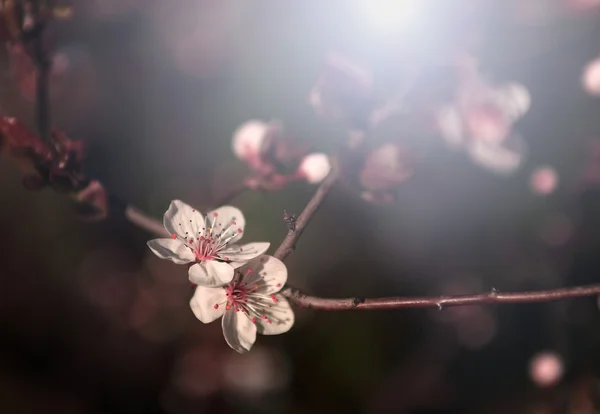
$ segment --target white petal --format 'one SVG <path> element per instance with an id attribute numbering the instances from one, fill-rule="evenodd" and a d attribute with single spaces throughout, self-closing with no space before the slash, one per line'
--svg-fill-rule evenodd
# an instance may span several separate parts
<path id="1" fill-rule="evenodd" d="M 600 58 L 596 58 L 596 59 L 587 64 L 584 70 L 581 78 L 581 82 L 584 89 L 590 94 L 594 96 L 600 96 Z"/>
<path id="2" fill-rule="evenodd" d="M 531 105 L 531 97 L 529 92 L 525 86 L 517 83 L 510 83 L 501 87 L 499 94 L 499 102 L 508 115 L 514 120 L 518 119 L 528 112 Z"/>
<path id="3" fill-rule="evenodd" d="M 519 135 L 513 135 L 500 144 L 496 145 L 477 140 L 475 140 L 469 145 L 468 152 L 474 162 L 479 165 L 486 168 L 491 171 L 500 174 L 510 174 L 520 167 L 525 157 L 527 148 L 525 143 Z"/>
<path id="4" fill-rule="evenodd" d="M 266 135 L 268 128 L 268 124 L 258 120 L 250 120 L 240 126 L 234 133 L 232 141 L 232 149 L 237 158 L 242 160 L 246 160 L 255 156 L 260 152 L 262 143 Z"/>
<path id="5" fill-rule="evenodd" d="M 231 348 L 240 353 L 244 353 L 250 350 L 256 339 L 257 327 L 249 318 L 246 313 L 238 312 L 231 310 L 226 312 L 223 318 L 222 323 L 223 333 L 226 341 Z"/>
<path id="6" fill-rule="evenodd" d="M 219 256 L 235 263 L 244 263 L 266 252 L 270 246 L 270 242 L 255 242 L 242 245 L 228 245 L 227 248 L 219 252 Z M 236 266 L 232 263 L 236 268 L 240 266 Z"/>
<path id="7" fill-rule="evenodd" d="M 213 227 L 213 233 L 222 233 L 227 230 L 227 233 L 222 236 L 229 239 L 228 243 L 233 243 L 241 238 L 243 234 L 243 230 L 245 229 L 245 219 L 242 212 L 238 208 L 231 206 L 222 206 L 206 214 L 206 227 Z M 232 234 L 234 236 L 229 238 Z"/>
<path id="8" fill-rule="evenodd" d="M 303 158 L 298 169 L 298 173 L 302 175 L 309 183 L 315 184 L 320 182 L 331 172 L 331 165 L 329 159 L 326 154 L 320 153 L 314 153 L 308 155 Z"/>
<path id="9" fill-rule="evenodd" d="M 266 313 L 265 313 L 268 319 L 257 319 L 256 322 L 258 333 L 265 335 L 275 335 L 284 333 L 290 330 L 294 323 L 295 317 L 293 310 L 291 308 L 289 303 L 285 297 L 278 294 L 276 297 L 278 302 L 273 306 L 267 309 Z"/>
<path id="10" fill-rule="evenodd" d="M 191 266 L 188 273 L 191 282 L 200 286 L 211 287 L 221 286 L 228 283 L 233 279 L 234 273 L 233 267 L 226 263 L 211 260 L 209 261 L 197 263 Z"/>
<path id="11" fill-rule="evenodd" d="M 163 224 L 166 230 L 171 234 L 177 234 L 180 238 L 184 238 L 187 236 L 197 238 L 199 233 L 204 226 L 204 219 L 201 213 L 185 203 L 179 200 L 173 200 L 163 218 Z"/>
<path id="12" fill-rule="evenodd" d="M 195 316 L 202 322 L 206 324 L 211 322 L 222 316 L 226 310 L 226 293 L 225 289 L 221 287 L 213 288 L 198 286 L 196 289 L 194 294 L 190 301 L 190 306 Z M 218 308 L 214 308 L 216 304 Z"/>
<path id="13" fill-rule="evenodd" d="M 439 111 L 437 115 L 437 121 L 439 130 L 442 137 L 448 145 L 455 147 L 459 146 L 464 143 L 463 121 L 457 109 L 452 106 L 446 106 Z"/>
<path id="14" fill-rule="evenodd" d="M 250 261 L 239 270 L 245 277 L 244 282 L 251 285 L 257 282 L 258 286 L 257 293 L 270 295 L 280 291 L 287 281 L 287 269 L 284 263 L 275 257 L 267 255 L 263 255 Z"/>
<path id="15" fill-rule="evenodd" d="M 171 260 L 173 262 L 177 264 L 186 264 L 195 261 L 195 256 L 191 250 L 181 241 L 176 239 L 155 239 L 147 242 L 147 244 L 154 254 L 163 259 Z"/>

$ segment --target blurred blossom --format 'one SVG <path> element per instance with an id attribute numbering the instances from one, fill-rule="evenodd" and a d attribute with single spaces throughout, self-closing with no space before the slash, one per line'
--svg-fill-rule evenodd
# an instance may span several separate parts
<path id="1" fill-rule="evenodd" d="M 215 393 L 220 389 L 222 384 L 223 366 L 226 355 L 220 348 L 206 344 L 189 349 L 176 364 L 172 377 L 173 386 L 182 394 L 193 397 L 206 397 Z"/>
<path id="2" fill-rule="evenodd" d="M 593 140 L 589 145 L 588 158 L 584 169 L 582 173 L 581 181 L 584 186 L 596 186 L 600 185 L 600 140 Z"/>
<path id="3" fill-rule="evenodd" d="M 313 153 L 315 154 L 310 154 L 303 158 L 298 169 L 297 174 L 302 176 L 310 183 L 315 184 L 320 182 L 331 172 L 331 165 L 327 155 L 320 153 Z"/>
<path id="4" fill-rule="evenodd" d="M 364 69 L 356 65 L 341 55 L 331 54 L 327 59 L 323 70 L 309 94 L 309 102 L 319 117 L 345 122 L 353 129 L 362 129 L 367 126 L 375 103 L 373 96 L 373 82 L 372 75 Z"/>
<path id="5" fill-rule="evenodd" d="M 90 7 L 91 14 L 95 19 L 102 20 L 113 20 L 129 13 L 139 10 L 142 5 L 148 2 L 143 0 L 87 0 L 90 1 L 83 4 L 86 7 Z"/>
<path id="6" fill-rule="evenodd" d="M 596 96 L 600 96 L 600 58 L 596 58 L 587 64 L 584 69 L 582 74 L 581 81 L 583 88 L 591 95 Z"/>
<path id="7" fill-rule="evenodd" d="M 455 102 L 439 109 L 436 114 L 436 120 L 441 136 L 449 146 L 457 148 L 464 148 L 475 163 L 492 171 L 501 174 L 505 174 L 515 171 L 521 164 L 526 151 L 526 144 L 520 135 L 513 131 L 513 124 L 527 112 L 531 104 L 531 99 L 529 93 L 525 87 L 519 84 L 511 83 L 500 85 L 491 85 L 471 69 L 467 69 L 467 75 L 461 80 Z"/>
<path id="8" fill-rule="evenodd" d="M 290 381 L 290 368 L 289 363 L 285 357 L 275 349 L 259 346 L 254 348 L 252 352 L 246 355 L 242 355 L 234 353 L 230 353 L 224 364 L 224 388 L 233 394 L 243 395 L 248 397 L 259 398 L 266 394 L 286 389 Z"/>
<path id="9" fill-rule="evenodd" d="M 573 225 L 569 217 L 561 214 L 557 214 L 553 215 L 550 215 L 544 218 L 541 225 L 540 232 L 540 238 L 549 245 L 556 247 L 565 245 L 571 238 L 573 234 Z"/>
<path id="10" fill-rule="evenodd" d="M 566 4 L 569 9 L 576 12 L 587 12 L 593 9 L 600 7 L 600 0 L 563 0 Z"/>
<path id="11" fill-rule="evenodd" d="M 466 318 L 459 319 L 455 326 L 459 343 L 469 349 L 479 349 L 490 343 L 497 334 L 497 324 L 495 319 L 490 310 L 484 307 L 477 307 L 470 312 Z"/>
<path id="12" fill-rule="evenodd" d="M 562 357 L 558 353 L 551 351 L 544 351 L 533 356 L 530 361 L 529 368 L 529 374 L 532 381 L 539 387 L 549 387 L 554 385 L 560 381 L 564 370 Z"/>
<path id="13" fill-rule="evenodd" d="M 198 285 L 210 287 L 222 285 L 230 282 L 234 276 L 234 269 L 265 252 L 271 243 L 266 242 L 250 243 L 243 245 L 234 244 L 242 238 L 245 227 L 245 218 L 240 210 L 231 206 L 222 206 L 210 212 L 204 218 L 200 212 L 179 200 L 173 200 L 164 216 L 163 225 L 171 237 L 151 240 L 147 243 L 152 252 L 162 259 L 170 260 L 176 264 L 184 264 L 195 263 L 189 267 L 188 273 L 190 281 Z"/>
<path id="14" fill-rule="evenodd" d="M 275 257 L 265 255 L 253 259 L 243 266 L 237 269 L 234 278 L 228 285 L 220 287 L 208 287 L 198 286 L 190 303 L 192 310 L 197 318 L 204 323 L 210 323 L 222 317 L 223 333 L 226 341 L 231 348 L 240 353 L 248 352 L 255 342 L 257 333 L 264 335 L 275 335 L 287 332 L 294 323 L 294 314 L 286 298 L 278 293 L 283 287 L 287 279 L 287 269 L 283 263 Z"/>
<path id="15" fill-rule="evenodd" d="M 213 75 L 219 70 L 235 49 L 235 34 L 240 21 L 240 16 L 244 6 L 240 2 L 233 0 L 222 0 L 217 2 L 210 0 L 170 0 L 169 2 L 157 1 L 147 9 L 159 34 L 170 52 L 175 63 L 179 69 L 192 76 L 201 77 Z"/>
<path id="16" fill-rule="evenodd" d="M 550 167 L 540 167 L 535 170 L 532 174 L 530 178 L 530 185 L 533 192 L 542 195 L 547 195 L 555 191 L 558 185 L 559 180 L 558 175 L 554 169 Z"/>
<path id="17" fill-rule="evenodd" d="M 294 147 L 291 139 L 286 137 L 282 126 L 275 122 L 266 123 L 258 120 L 250 120 L 241 125 L 234 133 L 232 141 L 232 149 L 237 158 L 245 162 L 256 175 L 246 179 L 246 185 L 251 188 L 255 187 L 272 190 L 279 189 L 293 181 L 304 180 L 312 184 L 319 183 L 327 176 L 331 168 L 328 157 L 324 154 L 314 153 L 306 155 L 306 151 L 302 148 Z"/>
<path id="18" fill-rule="evenodd" d="M 386 143 L 372 150 L 368 155 L 365 162 L 359 174 L 359 181 L 362 188 L 362 197 L 369 202 L 380 203 L 386 203 L 394 201 L 395 197 L 395 190 L 414 173 L 415 163 L 415 155 L 405 147 L 398 143 Z"/>

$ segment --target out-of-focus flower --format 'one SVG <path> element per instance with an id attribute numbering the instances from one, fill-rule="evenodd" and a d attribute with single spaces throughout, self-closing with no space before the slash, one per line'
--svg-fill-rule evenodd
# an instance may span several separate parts
<path id="1" fill-rule="evenodd" d="M 256 175 L 246 180 L 247 186 L 268 189 L 279 189 L 291 182 L 301 179 L 313 184 L 319 183 L 328 175 L 331 166 L 325 154 L 314 153 L 306 155 L 305 149 L 293 147 L 290 138 L 285 138 L 283 128 L 277 123 L 273 122 L 267 123 L 257 120 L 250 120 L 243 124 L 235 131 L 232 141 L 232 149 L 237 158 L 245 162 Z"/>
<path id="2" fill-rule="evenodd" d="M 266 242 L 250 243 L 243 245 L 234 244 L 242 238 L 245 225 L 245 220 L 241 210 L 231 206 L 223 206 L 208 213 L 206 217 L 190 206 L 179 200 L 173 200 L 164 216 L 163 225 L 172 238 L 156 239 L 152 240 L 147 243 L 152 252 L 162 259 L 166 259 L 178 264 L 194 263 L 189 269 L 189 278 L 192 283 L 203 286 L 219 286 L 231 282 L 234 276 L 234 269 L 242 266 L 245 262 L 262 254 L 268 249 L 270 243 Z"/>
<path id="3" fill-rule="evenodd" d="M 596 58 L 587 64 L 584 69 L 582 74 L 581 81 L 583 87 L 588 94 L 595 96 L 600 96 L 600 58 Z"/>
<path id="4" fill-rule="evenodd" d="M 375 100 L 373 94 L 373 81 L 372 76 L 369 72 L 337 54 L 332 54 L 327 59 L 323 70 L 309 94 L 309 102 L 319 116 L 324 118 L 346 122 L 353 128 L 362 129 L 367 126 L 372 112 L 375 107 Z"/>
<path id="5" fill-rule="evenodd" d="M 310 183 L 315 184 L 320 182 L 331 172 L 331 164 L 327 155 L 320 153 L 314 153 L 308 155 L 302 159 L 297 174 L 303 176 Z"/>
<path id="6" fill-rule="evenodd" d="M 83 189 L 75 194 L 75 198 L 78 202 L 77 207 L 77 213 L 82 220 L 90 221 L 103 220 L 108 214 L 109 209 L 108 200 L 108 195 L 103 185 L 98 180 L 93 180 Z"/>
<path id="7" fill-rule="evenodd" d="M 376 148 L 368 154 L 359 175 L 359 182 L 362 188 L 362 197 L 369 202 L 380 203 L 388 203 L 393 201 L 395 197 L 395 190 L 409 178 L 414 174 L 415 158 L 412 152 L 400 144 L 388 142 Z"/>
<path id="8" fill-rule="evenodd" d="M 229 353 L 228 357 L 225 362 L 223 369 L 224 388 L 232 394 L 250 398 L 260 398 L 266 394 L 278 391 L 284 389 L 289 385 L 290 375 L 289 365 L 284 356 L 276 350 L 260 346 L 255 346 L 251 354 L 243 355 Z"/>
<path id="9" fill-rule="evenodd" d="M 600 0 L 563 0 L 569 9 L 575 12 L 587 12 L 595 8 L 600 7 Z"/>
<path id="10" fill-rule="evenodd" d="M 192 310 L 197 318 L 204 323 L 209 323 L 221 317 L 224 337 L 230 347 L 240 353 L 244 353 L 250 350 L 256 339 L 256 334 L 273 335 L 284 333 L 290 329 L 294 322 L 294 314 L 286 298 L 279 293 L 287 279 L 287 270 L 284 264 L 275 257 L 264 255 L 253 259 L 243 266 L 237 269 L 234 278 L 227 286 L 217 287 L 198 286 L 190 303 Z"/>
<path id="11" fill-rule="evenodd" d="M 75 192 L 83 190 L 89 183 L 83 173 L 84 149 L 83 142 L 76 140 L 72 140 L 62 131 L 54 130 L 51 134 L 51 146 L 41 140 L 22 123 L 13 117 L 0 117 L 0 136 L 12 154 L 19 161 L 25 175 L 23 181 L 28 189 L 39 189 L 47 185 L 58 191 Z"/>
<path id="12" fill-rule="evenodd" d="M 561 379 L 564 370 L 561 356 L 555 352 L 545 351 L 534 355 L 530 361 L 529 368 L 529 374 L 533 382 L 540 387 L 549 387 L 554 385 Z"/>
<path id="13" fill-rule="evenodd" d="M 526 145 L 522 137 L 513 131 L 513 124 L 527 112 L 531 104 L 531 98 L 526 88 L 520 84 L 512 83 L 497 86 L 488 84 L 478 74 L 468 76 L 460 85 L 458 94 L 454 103 L 443 107 L 436 113 L 436 119 L 440 134 L 449 146 L 465 149 L 474 162 L 490 170 L 501 174 L 509 173 L 517 169 L 521 164 L 526 151 Z"/>
<path id="14" fill-rule="evenodd" d="M 555 191 L 558 185 L 559 180 L 558 175 L 554 169 L 550 167 L 540 167 L 533 172 L 530 179 L 530 185 L 533 191 L 538 194 L 543 195 L 547 195 Z"/>

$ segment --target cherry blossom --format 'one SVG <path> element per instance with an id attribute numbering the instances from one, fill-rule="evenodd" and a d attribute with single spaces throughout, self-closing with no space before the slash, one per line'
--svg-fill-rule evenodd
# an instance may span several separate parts
<path id="1" fill-rule="evenodd" d="M 522 163 L 526 150 L 526 144 L 522 137 L 513 130 L 513 124 L 528 111 L 531 103 L 531 99 L 529 93 L 525 87 L 519 84 L 511 83 L 500 85 L 490 85 L 477 75 L 468 78 L 461 86 L 455 102 L 440 109 L 436 115 L 437 124 L 441 135 L 449 146 L 457 148 L 464 148 L 474 162 L 496 173 L 509 173 L 517 169 Z"/>
<path id="2" fill-rule="evenodd" d="M 359 176 L 359 181 L 362 188 L 362 198 L 370 202 L 381 204 L 394 201 L 394 190 L 402 183 L 412 176 L 414 169 L 414 155 L 409 150 L 397 143 L 388 142 L 381 145 L 370 152 L 366 159 Z"/>
<path id="3" fill-rule="evenodd" d="M 305 180 L 312 184 L 319 183 L 327 176 L 331 168 L 328 158 L 324 153 L 312 153 L 305 156 L 306 152 L 301 148 L 296 148 L 291 144 L 291 140 L 284 137 L 283 127 L 275 122 L 268 123 L 258 120 L 249 120 L 243 124 L 234 132 L 232 142 L 232 149 L 237 158 L 245 162 L 256 174 L 256 178 L 247 180 L 250 187 L 261 187 L 271 189 L 278 189 L 291 182 L 299 180 Z M 297 165 L 295 173 L 293 171 Z"/>
<path id="4" fill-rule="evenodd" d="M 587 64 L 584 69 L 582 74 L 581 81 L 583 87 L 590 95 L 595 96 L 600 95 L 600 58 L 596 58 Z"/>
<path id="5" fill-rule="evenodd" d="M 556 189 L 558 185 L 559 179 L 558 175 L 555 169 L 548 167 L 538 167 L 532 174 L 530 178 L 530 185 L 532 189 L 536 194 L 543 195 L 547 195 L 553 193 Z"/>
<path id="6" fill-rule="evenodd" d="M 265 242 L 259 242 L 240 245 L 234 244 L 242 238 L 245 225 L 245 220 L 241 210 L 231 206 L 222 206 L 208 213 L 206 217 L 190 206 L 179 200 L 173 200 L 164 216 L 163 225 L 172 238 L 155 239 L 148 242 L 149 248 L 160 258 L 169 260 L 177 264 L 195 263 L 189 268 L 189 278 L 192 283 L 202 286 L 220 286 L 231 282 L 234 276 L 234 269 L 240 267 L 246 262 L 264 253 L 271 243 Z"/>
<path id="7" fill-rule="evenodd" d="M 297 174 L 305 178 L 310 183 L 315 184 L 320 182 L 331 172 L 331 165 L 329 159 L 326 154 L 320 153 L 315 153 L 305 156 L 299 166 Z"/>
<path id="8" fill-rule="evenodd" d="M 563 360 L 558 353 L 551 351 L 543 351 L 533 356 L 530 361 L 529 370 L 529 374 L 533 382 L 540 387 L 549 387 L 555 385 L 561 378 L 564 372 Z"/>
<path id="9" fill-rule="evenodd" d="M 286 282 L 287 278 L 287 270 L 283 262 L 272 256 L 265 255 L 255 258 L 236 270 L 234 278 L 225 286 L 218 287 L 198 286 L 190 302 L 191 309 L 199 320 L 204 323 L 209 323 L 221 317 L 223 332 L 226 341 L 231 348 L 240 353 L 248 352 L 255 342 L 257 333 L 264 335 L 275 335 L 287 332 L 292 326 L 294 322 L 294 314 L 286 298 L 278 293 Z"/>

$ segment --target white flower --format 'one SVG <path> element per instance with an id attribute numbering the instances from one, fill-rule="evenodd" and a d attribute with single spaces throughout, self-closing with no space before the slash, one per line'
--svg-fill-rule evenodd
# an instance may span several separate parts
<path id="1" fill-rule="evenodd" d="M 217 287 L 198 286 L 190 302 L 191 309 L 199 320 L 204 323 L 209 323 L 221 317 L 224 337 L 229 346 L 240 353 L 248 352 L 256 340 L 256 334 L 273 335 L 284 333 L 290 329 L 294 322 L 294 314 L 286 298 L 278 293 L 287 280 L 287 270 L 284 264 L 275 257 L 264 255 L 253 259 L 240 268 L 236 269 L 234 278 L 227 286 Z"/>
<path id="2" fill-rule="evenodd" d="M 269 128 L 268 124 L 262 121 L 256 120 L 250 120 L 241 125 L 234 133 L 232 141 L 232 149 L 237 158 L 244 161 L 252 161 L 259 156 L 262 144 Z"/>
<path id="3" fill-rule="evenodd" d="M 441 135 L 449 146 L 457 148 L 465 148 L 474 162 L 497 173 L 506 174 L 515 170 L 520 166 L 527 151 L 527 146 L 521 136 L 513 132 L 513 124 L 529 110 L 531 103 L 531 96 L 525 87 L 519 84 L 511 83 L 500 86 L 493 86 L 486 84 L 481 78 L 476 78 L 473 83 L 466 84 L 459 93 L 456 103 L 442 108 L 437 112 L 437 122 Z"/>
<path id="4" fill-rule="evenodd" d="M 331 171 L 331 166 L 328 156 L 322 153 L 314 153 L 308 155 L 303 158 L 298 168 L 298 174 L 308 181 L 309 183 L 314 184 L 321 182 Z"/>
<path id="5" fill-rule="evenodd" d="M 195 262 L 189 269 L 189 278 L 191 282 L 203 286 L 219 286 L 230 282 L 233 278 L 235 268 L 242 266 L 245 262 L 262 254 L 268 249 L 270 243 L 266 242 L 251 243 L 243 245 L 233 244 L 241 239 L 245 225 L 245 220 L 241 210 L 231 206 L 224 206 L 209 212 L 205 219 L 201 213 L 179 200 L 173 200 L 164 216 L 163 225 L 172 238 L 157 239 L 147 242 L 150 248 L 158 257 L 169 260 L 177 264 L 185 264 Z"/>

